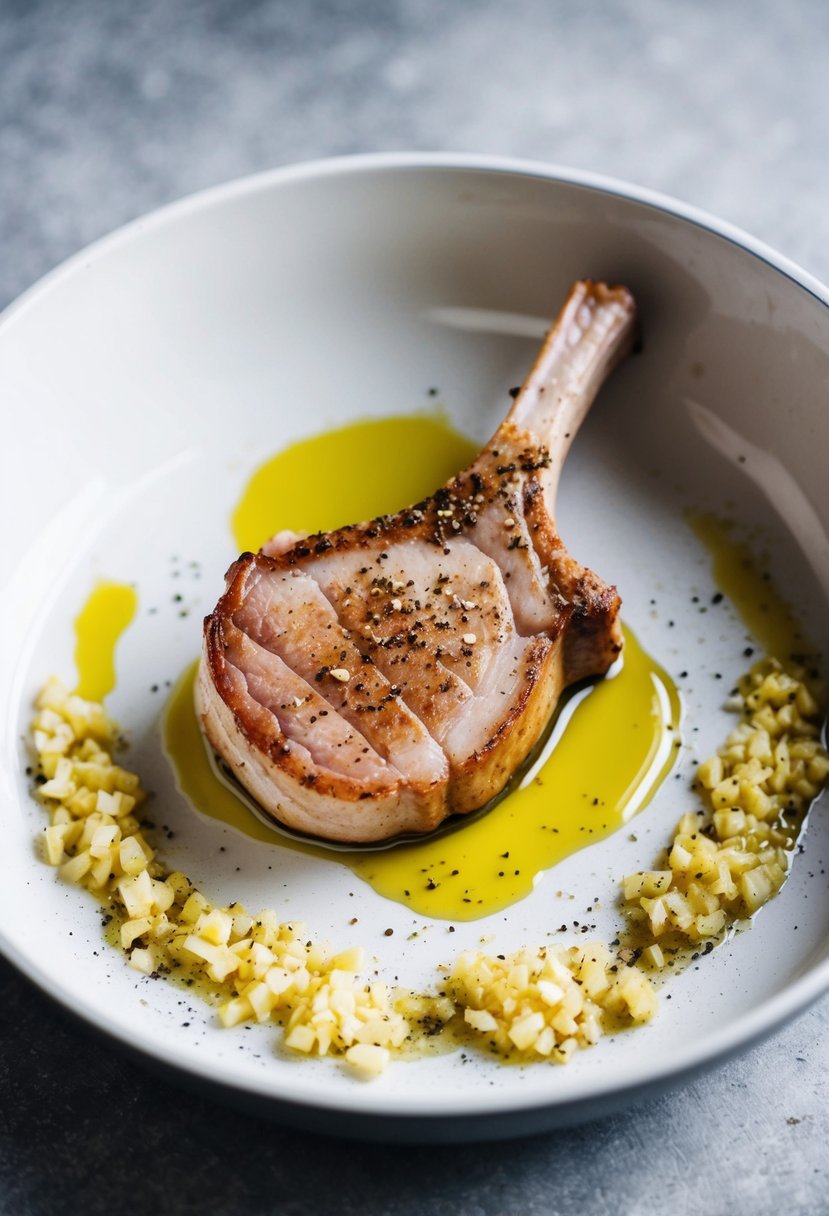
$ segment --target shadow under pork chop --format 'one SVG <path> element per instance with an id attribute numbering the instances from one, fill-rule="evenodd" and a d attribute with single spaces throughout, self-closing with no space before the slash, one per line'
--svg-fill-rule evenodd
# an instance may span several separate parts
<path id="1" fill-rule="evenodd" d="M 196 703 L 206 737 L 268 816 L 291 829 L 338 842 L 368 843 L 432 830 L 449 815 L 473 812 L 499 793 L 538 742 L 566 685 L 607 671 L 621 649 L 618 594 L 568 554 L 554 527 L 555 495 L 563 458 L 604 377 L 632 344 L 635 309 L 628 291 L 586 281 L 575 284 L 507 418 L 471 466 L 422 503 L 378 519 L 303 538 L 282 533 L 258 554 L 244 553 L 228 570 L 226 591 L 205 623 Z"/>

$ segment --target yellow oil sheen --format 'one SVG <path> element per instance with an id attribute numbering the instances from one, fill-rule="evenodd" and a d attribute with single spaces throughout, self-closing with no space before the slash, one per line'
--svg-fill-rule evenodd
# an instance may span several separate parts
<path id="1" fill-rule="evenodd" d="M 204 745 L 193 708 L 194 664 L 184 673 L 168 701 L 163 739 L 181 791 L 199 811 L 255 838 L 322 857 L 348 867 L 384 897 L 407 905 L 422 916 L 467 921 L 495 913 L 527 896 L 545 872 L 569 854 L 616 831 L 648 802 L 672 766 L 679 742 L 680 701 L 672 681 L 627 629 L 622 669 L 565 702 L 558 722 L 567 724 L 550 755 L 530 768 L 524 781 L 490 811 L 427 840 L 374 851 L 338 851 L 284 837 L 268 827 L 217 777 Z M 258 548 L 275 530 L 326 530 L 420 500 L 467 463 L 478 448 L 434 414 L 363 421 L 296 443 L 265 463 L 252 477 L 232 518 L 235 541 L 241 550 Z"/>
<path id="2" fill-rule="evenodd" d="M 101 701 L 114 689 L 116 681 L 115 654 L 117 642 L 132 620 L 137 609 L 138 597 L 134 587 L 117 582 L 101 580 L 94 586 L 74 624 L 76 642 L 74 656 L 78 680 L 75 693 L 88 700 Z"/>
<path id="3" fill-rule="evenodd" d="M 804 637 L 790 606 L 774 587 L 769 574 L 752 554 L 748 545 L 735 539 L 733 523 L 703 512 L 688 512 L 688 520 L 693 531 L 708 551 L 711 560 L 713 580 L 720 592 L 727 597 L 747 630 L 758 643 L 765 654 L 783 660 L 795 653 L 812 652 L 813 648 Z"/>
<path id="4" fill-rule="evenodd" d="M 470 462 L 480 446 L 455 431 L 440 414 L 421 414 L 359 421 L 292 444 L 263 464 L 251 477 L 230 520 L 238 551 L 257 551 L 274 532 L 287 529 L 309 533 L 323 531 L 396 511 L 425 497 Z"/>

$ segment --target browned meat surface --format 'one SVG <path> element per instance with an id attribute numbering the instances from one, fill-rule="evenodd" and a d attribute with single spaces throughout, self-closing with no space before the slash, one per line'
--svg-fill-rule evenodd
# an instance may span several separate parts
<path id="1" fill-rule="evenodd" d="M 258 554 L 243 554 L 228 571 L 226 591 L 206 620 L 196 702 L 206 736 L 268 816 L 290 828 L 331 840 L 359 843 L 430 831 L 450 814 L 472 812 L 501 791 L 544 732 L 564 686 L 607 670 L 621 649 L 618 594 L 568 554 L 554 527 L 554 499 L 563 458 L 604 377 L 631 346 L 634 304 L 627 290 L 584 281 L 575 285 L 507 417 L 472 465 L 426 500 L 398 513 L 302 539 L 283 532 Z"/>

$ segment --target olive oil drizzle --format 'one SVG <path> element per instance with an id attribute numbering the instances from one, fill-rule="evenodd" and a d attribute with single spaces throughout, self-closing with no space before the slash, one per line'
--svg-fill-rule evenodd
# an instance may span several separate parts
<path id="1" fill-rule="evenodd" d="M 801 658 L 813 654 L 814 649 L 805 638 L 792 608 L 778 592 L 762 562 L 752 552 L 748 544 L 735 537 L 735 523 L 709 513 L 690 511 L 685 515 L 692 530 L 709 554 L 713 580 L 718 589 L 729 601 L 748 632 L 766 655 L 775 657 L 782 661 L 797 656 Z"/>
<path id="2" fill-rule="evenodd" d="M 76 642 L 74 656 L 78 679 L 75 691 L 79 696 L 92 701 L 102 701 L 114 689 L 116 682 L 115 654 L 118 641 L 133 620 L 137 609 L 138 597 L 134 587 L 113 581 L 100 580 L 95 585 L 74 623 Z"/>

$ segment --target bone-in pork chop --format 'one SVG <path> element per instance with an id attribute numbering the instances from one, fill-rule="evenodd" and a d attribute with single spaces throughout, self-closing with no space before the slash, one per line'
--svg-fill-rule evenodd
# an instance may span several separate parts
<path id="1" fill-rule="evenodd" d="M 430 498 L 394 514 L 304 538 L 282 533 L 258 554 L 245 553 L 229 568 L 225 593 L 204 625 L 204 647 L 197 686 L 197 707 L 207 738 L 267 815 L 291 829 L 339 842 L 373 842 L 432 830 L 448 816 L 476 810 L 501 791 L 543 734 L 564 686 L 605 672 L 621 650 L 618 594 L 568 554 L 554 525 L 555 492 L 564 456 L 603 379 L 632 344 L 635 308 L 627 290 L 586 281 L 575 285 L 507 417 L 473 464 Z"/>

